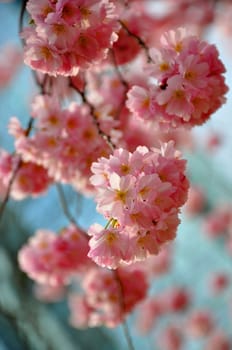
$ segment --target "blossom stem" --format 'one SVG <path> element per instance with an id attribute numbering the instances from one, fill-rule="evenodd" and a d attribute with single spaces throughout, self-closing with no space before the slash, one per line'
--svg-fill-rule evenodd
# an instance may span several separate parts
<path id="1" fill-rule="evenodd" d="M 0 209 L 0 221 L 1 219 L 3 214 L 9 199 L 11 190 L 12 187 L 15 179 L 20 168 L 22 163 L 21 159 L 18 159 L 18 161 L 13 172 L 6 190 L 6 192 L 1 204 Z"/>
<path id="2" fill-rule="evenodd" d="M 68 220 L 69 221 L 77 227 L 79 227 L 78 226 L 75 220 L 69 210 L 69 209 L 65 195 L 63 189 L 61 185 L 57 183 L 56 186 L 56 187 L 58 194 L 62 209 L 64 213 L 64 214 Z"/>
<path id="3" fill-rule="evenodd" d="M 109 220 L 108 221 L 105 226 L 104 229 L 107 229 L 110 225 L 114 219 L 112 218 Z"/>

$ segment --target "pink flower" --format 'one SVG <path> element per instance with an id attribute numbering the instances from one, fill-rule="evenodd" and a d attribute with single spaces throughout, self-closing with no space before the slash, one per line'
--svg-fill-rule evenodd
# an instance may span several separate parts
<path id="1" fill-rule="evenodd" d="M 184 121 L 189 121 L 191 114 L 193 111 L 193 107 L 187 94 L 186 90 L 183 86 L 183 80 L 179 75 L 175 75 L 168 79 L 168 89 L 166 89 L 157 94 L 156 100 L 159 105 L 166 105 L 165 109 L 168 114 L 177 116 L 183 118 Z"/>
<path id="2" fill-rule="evenodd" d="M 51 13 L 55 10 L 55 6 L 53 5 L 52 1 L 46 0 L 42 0 L 38 2 L 36 2 L 33 0 L 28 0 L 27 5 L 27 9 L 30 14 L 31 15 L 33 20 L 37 23 L 44 22 L 46 19 L 49 13 Z"/>
<path id="3" fill-rule="evenodd" d="M 114 269 L 118 267 L 122 261 L 126 259 L 129 246 L 129 237 L 121 230 L 123 229 L 115 228 L 103 229 L 103 227 L 97 224 L 93 224 L 88 230 L 88 234 L 92 236 L 89 242 L 90 250 L 88 256 L 97 264 L 103 267 L 107 266 L 106 267 Z"/>
<path id="4" fill-rule="evenodd" d="M 151 101 L 151 96 L 150 91 L 145 89 L 145 88 L 137 86 L 133 86 L 129 91 L 127 95 L 128 99 L 127 100 L 127 106 L 132 113 L 136 116 L 140 117 L 145 120 L 150 119 L 153 117 Z"/>
<path id="5" fill-rule="evenodd" d="M 110 217 L 110 214 L 107 215 L 107 213 L 114 212 L 114 217 L 119 220 L 122 215 L 124 210 L 128 210 L 132 205 L 134 195 L 134 191 L 135 179 L 133 176 L 129 175 L 122 177 L 115 173 L 111 173 L 109 177 L 109 188 L 104 191 L 104 197 L 101 193 L 97 198 L 99 198 L 97 208 L 99 212 L 106 213 L 106 216 Z"/>

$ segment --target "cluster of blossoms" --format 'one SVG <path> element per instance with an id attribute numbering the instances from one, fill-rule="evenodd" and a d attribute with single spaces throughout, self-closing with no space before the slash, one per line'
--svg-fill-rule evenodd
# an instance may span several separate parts
<path id="1" fill-rule="evenodd" d="M 91 260 L 87 258 L 88 246 L 88 240 L 84 232 L 72 225 L 61 231 L 59 235 L 51 231 L 42 229 L 38 230 L 34 236 L 29 239 L 29 243 L 23 246 L 20 251 L 18 257 L 19 264 L 21 269 L 28 274 L 28 276 L 39 283 L 55 286 L 69 283 L 71 278 L 85 267 L 91 264 Z"/>
<path id="2" fill-rule="evenodd" d="M 28 0 L 25 5 L 30 17 L 30 25 L 20 33 L 24 41 L 24 62 L 36 71 L 35 76 L 42 95 L 37 95 L 32 102 L 32 128 L 25 131 L 17 118 L 10 119 L 9 131 L 15 138 L 16 155 L 11 156 L 3 151 L 0 155 L 0 194 L 5 194 L 8 188 L 15 199 L 21 199 L 28 195 L 36 196 L 43 193 L 52 182 L 68 183 L 84 194 L 96 194 L 97 209 L 108 221 L 105 227 L 97 224 L 92 225 L 87 232 L 90 238 L 74 224 L 62 230 L 58 235 L 51 231 L 40 229 L 20 251 L 18 258 L 21 269 L 37 282 L 37 295 L 45 299 L 56 299 L 66 294 L 66 284 L 78 283 L 78 292 L 69 297 L 72 325 L 81 328 L 105 325 L 112 328 L 123 321 L 125 317 L 139 302 L 144 301 L 142 319 L 144 331 L 152 327 L 154 320 L 163 315 L 185 312 L 190 304 L 190 295 L 185 288 L 173 288 L 158 298 L 145 300 L 149 279 L 167 271 L 170 265 L 170 252 L 167 243 L 175 238 L 178 225 L 180 209 L 186 202 L 189 184 L 185 174 L 185 162 L 174 148 L 174 140 L 176 145 L 189 139 L 188 131 L 181 132 L 179 127 L 189 128 L 204 123 L 225 101 L 226 86 L 223 75 L 225 69 L 215 46 L 190 35 L 182 28 L 166 32 L 161 39 L 161 49 L 155 49 L 158 36 L 172 23 L 174 27 L 180 26 L 178 16 L 172 21 L 170 15 L 157 17 L 150 15 L 148 1 L 84 0 Z M 199 312 L 190 316 L 188 326 L 194 336 L 208 335 L 214 325 L 210 314 Z M 168 350 L 181 349 L 183 338 L 180 328 L 170 326 L 165 332 L 161 346 Z M 212 20 L 214 0 L 201 4 L 195 0 L 200 5 L 193 17 L 200 29 Z M 171 11 L 181 11 L 190 22 L 190 0 L 167 0 Z M 189 212 L 193 214 L 203 209 L 204 199 L 201 192 L 190 192 Z M 227 280 L 220 279 L 214 281 L 216 291 L 220 291 L 227 286 Z M 72 97 L 70 90 L 78 92 L 84 103 L 70 102 Z M 11 187 L 12 174 L 16 171 Z"/>
<path id="3" fill-rule="evenodd" d="M 114 6 L 112 2 L 107 0 L 61 0 L 57 1 L 45 0 L 38 2 L 30 0 L 27 3 L 27 10 L 32 18 L 31 25 L 23 30 L 22 36 L 25 41 L 24 56 L 24 61 L 32 68 L 51 75 L 76 75 L 80 68 L 85 69 L 89 68 L 91 64 L 96 63 L 105 58 L 108 50 L 117 38 L 115 31 L 118 27 L 117 18 L 114 11 Z"/>
<path id="4" fill-rule="evenodd" d="M 53 96 L 45 95 L 37 95 L 32 105 L 32 114 L 35 124 L 35 132 L 30 138 L 23 134 L 20 130 L 17 120 L 13 120 L 10 124 L 9 129 L 10 133 L 14 135 L 16 139 L 15 145 L 17 152 L 25 162 L 33 162 L 45 168 L 52 180 L 70 184 L 77 189 L 86 193 L 92 189 L 88 180 L 91 174 L 90 167 L 93 161 L 97 160 L 101 156 L 107 156 L 110 152 L 110 148 L 99 134 L 98 130 L 90 113 L 88 106 L 81 106 L 74 102 L 69 105 L 66 109 L 62 109 L 59 102 Z M 116 122 L 114 122 L 110 117 L 104 116 L 99 120 L 102 129 L 109 135 Z"/>
<path id="5" fill-rule="evenodd" d="M 148 87 L 134 86 L 128 93 L 128 98 L 127 105 L 130 110 L 139 117 L 145 120 L 156 120 L 160 126 L 171 127 L 191 127 L 202 124 L 226 101 L 224 96 L 228 89 L 225 83 L 223 73 L 225 72 L 225 68 L 219 57 L 218 51 L 215 46 L 202 41 L 198 37 L 188 35 L 185 29 L 180 28 L 175 31 L 170 31 L 164 34 L 161 38 L 161 47 L 159 50 L 154 48 L 150 49 L 150 53 L 151 63 L 149 69 L 150 74 L 153 79 Z"/>
<path id="6" fill-rule="evenodd" d="M 53 182 L 52 178 L 48 174 L 47 170 L 43 167 L 32 162 L 28 161 L 24 162 L 25 161 L 20 160 L 18 156 L 12 155 L 4 150 L 0 150 L 0 196 L 3 197 L 6 195 L 13 173 L 17 170 L 17 172 L 13 183 L 11 187 L 11 196 L 16 200 L 21 200 L 28 196 L 36 197 L 46 192 L 48 188 Z"/>
<path id="7" fill-rule="evenodd" d="M 70 296 L 69 301 L 71 316 L 70 320 L 72 325 L 78 328 L 94 327 L 102 325 L 106 325 L 108 327 L 114 327 L 123 321 L 126 315 L 142 300 L 146 297 L 148 286 L 145 274 L 138 270 L 131 271 L 126 268 L 119 268 L 116 274 L 109 270 L 96 267 L 92 267 L 84 277 L 81 283 L 83 294 L 79 295 L 74 294 Z"/>
<path id="8" fill-rule="evenodd" d="M 131 270 L 125 267 L 118 269 L 117 273 L 100 267 L 94 264 L 87 256 L 88 248 L 88 237 L 82 230 L 71 224 L 69 227 L 63 229 L 58 235 L 52 231 L 39 229 L 36 233 L 20 250 L 18 255 L 18 259 L 20 267 L 25 273 L 37 283 L 35 291 L 38 298 L 47 301 L 53 301 L 58 299 L 64 297 L 65 291 L 64 287 L 69 284 L 78 282 L 80 293 L 74 292 L 68 297 L 69 299 L 71 315 L 70 321 L 74 326 L 79 328 L 92 327 L 103 325 L 110 327 L 114 327 L 123 321 L 124 317 L 140 302 L 146 297 L 148 287 L 147 274 L 142 269 L 136 268 Z M 140 283 L 136 283 L 139 279 Z"/>
<path id="9" fill-rule="evenodd" d="M 94 105 L 100 115 L 110 114 L 118 124 L 116 124 L 116 131 L 121 133 L 120 144 L 117 141 L 116 145 L 125 148 L 131 152 L 135 150 L 137 146 L 158 147 L 160 146 L 160 141 L 167 142 L 170 140 L 174 140 L 176 147 L 181 148 L 185 147 L 188 148 L 193 148 L 193 138 L 189 130 L 183 129 L 160 130 L 155 122 L 151 120 L 145 123 L 143 119 L 137 118 L 135 114 L 131 113 L 125 104 L 127 91 L 131 89 L 135 85 L 139 85 L 145 88 L 149 79 L 149 74 L 135 65 L 133 69 L 133 63 L 131 63 L 132 70 L 123 69 L 123 81 L 114 69 L 109 69 L 109 66 L 101 67 L 100 73 L 99 75 L 99 70 L 91 70 L 86 76 L 86 81 L 89 101 Z M 144 67 L 144 61 L 140 64 Z"/>
<path id="10" fill-rule="evenodd" d="M 129 263 L 145 259 L 149 256 L 158 253 L 161 246 L 166 242 L 174 239 L 179 221 L 178 215 L 180 208 L 186 201 L 189 184 L 185 174 L 185 161 L 180 158 L 180 154 L 174 150 L 173 141 L 162 145 L 161 149 L 149 149 L 145 147 L 139 147 L 132 153 L 122 149 L 117 149 L 108 159 L 103 157 L 96 163 L 92 165 L 93 176 L 89 179 L 97 190 L 96 198 L 98 211 L 104 215 L 109 221 L 105 229 L 101 225 L 93 224 L 87 233 L 92 236 L 89 242 L 90 250 L 88 254 L 97 264 L 111 268 L 116 268 L 123 262 Z"/>

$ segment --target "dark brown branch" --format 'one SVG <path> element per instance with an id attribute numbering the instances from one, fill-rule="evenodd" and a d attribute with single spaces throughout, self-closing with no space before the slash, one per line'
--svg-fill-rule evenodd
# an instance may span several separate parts
<path id="1" fill-rule="evenodd" d="M 98 133 L 105 141 L 111 149 L 113 151 L 116 147 L 116 145 L 112 142 L 111 137 L 104 132 L 101 128 L 100 123 L 96 114 L 95 108 L 93 104 L 87 99 L 86 95 L 85 90 L 82 91 L 77 88 L 70 80 L 70 87 L 72 87 L 81 97 L 83 102 L 88 106 L 90 110 L 90 114 L 96 127 L 98 131 Z"/>
<path id="2" fill-rule="evenodd" d="M 19 19 L 19 26 L 18 31 L 19 29 L 19 35 L 22 32 L 23 28 L 23 19 L 26 9 L 26 7 L 28 0 L 23 0 L 21 7 Z"/>
<path id="3" fill-rule="evenodd" d="M 0 209 L 0 221 L 1 219 L 3 214 L 9 199 L 11 190 L 16 177 L 18 172 L 21 167 L 22 163 L 21 159 L 19 159 L 13 172 L 8 185 L 7 188 L 6 192 L 1 204 Z"/>
<path id="4" fill-rule="evenodd" d="M 77 227 L 79 227 L 78 226 L 75 220 L 69 210 L 69 209 L 65 195 L 64 191 L 63 190 L 62 185 L 61 185 L 57 183 L 56 186 L 56 187 L 58 194 L 59 198 L 62 208 L 64 214 L 68 220 L 69 221 Z"/>
<path id="5" fill-rule="evenodd" d="M 124 87 L 126 91 L 129 89 L 129 85 L 125 79 L 123 77 L 119 67 L 117 63 L 117 62 L 114 51 L 115 50 L 111 49 L 111 55 L 114 67 L 120 81 Z"/>
<path id="6" fill-rule="evenodd" d="M 124 91 L 124 96 L 120 104 L 116 115 L 114 116 L 117 118 L 119 118 L 120 115 L 125 105 L 125 104 L 127 97 L 127 93 L 129 89 L 129 85 L 127 81 L 123 78 L 122 74 L 116 60 L 115 54 L 113 49 L 112 48 L 111 53 L 112 59 L 115 70 L 121 83 L 124 87 L 125 93 Z"/>
<path id="7" fill-rule="evenodd" d="M 152 62 L 152 59 L 149 53 L 149 48 L 146 44 L 143 39 L 142 39 L 137 35 L 130 31 L 128 27 L 127 27 L 123 21 L 119 20 L 119 22 L 124 30 L 126 31 L 128 35 L 134 38 L 143 49 L 144 50 L 147 57 L 147 61 L 150 62 Z"/>

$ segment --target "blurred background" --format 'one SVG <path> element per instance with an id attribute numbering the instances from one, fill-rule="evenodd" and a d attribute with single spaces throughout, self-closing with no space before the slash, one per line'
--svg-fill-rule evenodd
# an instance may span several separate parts
<path id="1" fill-rule="evenodd" d="M 219 329 L 232 342 L 232 203 L 232 132 L 231 123 L 232 97 L 230 91 L 227 96 L 228 102 L 203 126 L 194 129 L 193 134 L 192 147 L 183 151 L 188 160 L 188 173 L 193 189 L 188 203 L 182 214 L 182 221 L 170 255 L 170 260 L 166 269 L 158 271 L 149 292 L 150 297 L 158 300 L 161 294 L 170 293 L 170 299 L 174 301 L 172 312 L 158 317 L 145 336 L 138 320 L 148 317 L 143 306 L 129 318 L 130 331 L 136 349 L 156 349 L 169 350 L 168 345 L 159 344 L 159 339 L 168 337 L 165 332 L 174 325 L 191 324 L 191 317 L 197 310 L 205 310 L 208 318 L 214 325 L 212 332 L 204 331 L 202 336 L 191 335 L 191 329 L 184 334 L 184 350 L 202 350 Z M 68 322 L 69 314 L 65 301 L 45 304 L 34 297 L 32 285 L 24 273 L 20 272 L 17 262 L 17 252 L 22 245 L 38 228 L 42 227 L 56 231 L 69 223 L 63 214 L 56 189 L 52 186 L 48 193 L 36 199 L 27 199 L 19 202 L 9 201 L 0 224 L 0 350 L 53 350 L 86 350 L 91 349 L 114 350 L 128 349 L 121 328 L 113 329 L 100 328 L 80 331 L 71 327 Z M 0 147 L 13 152 L 13 139 L 7 134 L 7 124 L 11 116 L 16 116 L 26 124 L 29 118 L 29 103 L 36 90 L 31 72 L 23 65 L 18 65 L 13 78 L 0 87 Z M 4 2 L 0 1 L 0 55 L 5 55 L 5 45 L 14 45 L 20 50 L 21 45 L 18 36 L 18 21 L 21 1 Z M 82 227 L 86 228 L 96 221 L 100 223 L 102 219 L 96 212 L 94 203 L 73 192 L 71 188 L 65 186 L 65 193 L 69 201 L 71 210 Z M 207 40 L 216 44 L 227 70 L 227 85 L 231 84 L 231 52 L 228 48 L 228 39 L 218 25 L 210 25 L 206 32 Z M 175 300 L 175 292 L 181 291 Z M 227 349 L 232 349 L 231 343 Z"/>

